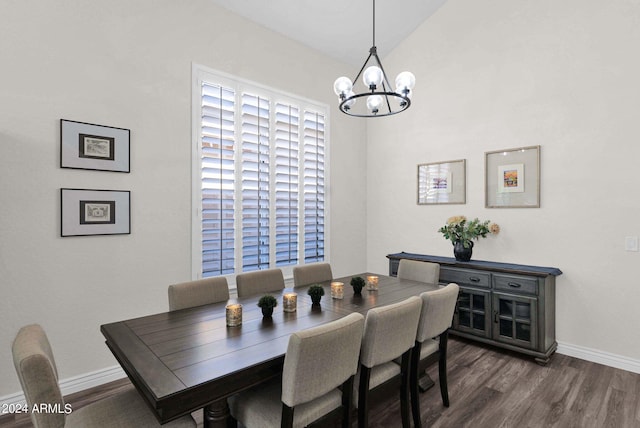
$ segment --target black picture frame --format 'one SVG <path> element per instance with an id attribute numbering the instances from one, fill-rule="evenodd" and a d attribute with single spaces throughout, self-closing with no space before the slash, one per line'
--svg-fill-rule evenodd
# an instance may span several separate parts
<path id="1" fill-rule="evenodd" d="M 130 130 L 128 129 L 94 124 L 69 120 L 60 119 L 60 168 L 66 168 L 130 173 Z"/>
<path id="2" fill-rule="evenodd" d="M 131 234 L 131 208 L 130 191 L 119 190 L 84 189 L 60 188 L 61 202 L 61 237 L 80 236 Z"/>

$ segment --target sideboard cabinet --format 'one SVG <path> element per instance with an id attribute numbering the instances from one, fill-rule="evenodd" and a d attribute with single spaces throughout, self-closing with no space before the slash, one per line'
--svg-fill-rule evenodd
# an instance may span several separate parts
<path id="1" fill-rule="evenodd" d="M 459 262 L 453 258 L 407 253 L 388 254 L 389 264 L 389 275 L 396 276 L 400 259 L 410 259 L 440 264 L 440 284 L 455 282 L 460 286 L 460 290 L 451 333 L 463 337 L 533 356 L 538 363 L 546 364 L 557 347 L 555 336 L 555 277 L 563 273 L 557 268 L 482 261 Z"/>

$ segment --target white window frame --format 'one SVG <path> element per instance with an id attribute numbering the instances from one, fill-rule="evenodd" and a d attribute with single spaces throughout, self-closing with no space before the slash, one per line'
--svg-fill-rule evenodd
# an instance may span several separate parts
<path id="1" fill-rule="evenodd" d="M 201 209 L 202 193 L 201 160 L 202 152 L 200 139 L 202 122 L 202 83 L 207 82 L 235 89 L 236 102 L 238 106 L 243 90 L 269 99 L 272 107 L 279 103 L 298 104 L 300 117 L 299 166 L 300 183 L 298 230 L 298 265 L 305 264 L 304 239 L 304 180 L 303 129 L 304 113 L 309 110 L 323 112 L 325 120 L 324 139 L 324 262 L 330 262 L 330 184 L 330 148 L 329 109 L 328 105 L 253 82 L 194 63 L 192 67 L 192 217 L 191 249 L 192 279 L 202 279 L 202 213 Z M 235 273 L 226 275 L 230 288 L 235 289 L 235 275 L 242 272 L 242 238 L 241 217 L 236 213 L 241 213 L 242 205 L 242 198 L 236 198 L 234 219 L 235 227 Z M 270 230 L 275 231 L 275 208 L 273 202 L 275 198 L 275 190 L 270 193 Z M 270 265 L 275 268 L 275 232 L 270 234 Z M 237 154 L 234 160 L 236 167 L 236 196 L 241 186 L 239 169 L 240 163 Z M 294 265 L 280 267 L 286 280 L 291 279 Z M 236 120 L 236 135 L 240 135 L 241 122 Z M 275 150 L 270 150 L 270 157 L 272 166 L 275 159 Z M 270 179 L 270 188 L 275 189 L 274 174 Z M 270 128 L 273 129 L 276 114 L 272 114 Z M 273 149 L 274 132 L 270 132 L 270 144 Z"/>

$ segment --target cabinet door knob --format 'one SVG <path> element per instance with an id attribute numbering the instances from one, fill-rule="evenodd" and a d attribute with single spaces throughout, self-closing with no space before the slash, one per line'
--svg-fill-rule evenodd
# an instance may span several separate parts
<path id="1" fill-rule="evenodd" d="M 471 277 L 469 278 L 470 282 L 476 283 L 480 282 L 480 278 L 476 277 Z"/>
<path id="2" fill-rule="evenodd" d="M 498 316 L 498 312 L 496 309 L 494 312 L 494 323 L 498 323 L 499 321 Z"/>
<path id="3" fill-rule="evenodd" d="M 520 288 L 521 286 L 521 284 L 512 282 L 508 282 L 508 285 L 511 287 L 516 288 Z"/>

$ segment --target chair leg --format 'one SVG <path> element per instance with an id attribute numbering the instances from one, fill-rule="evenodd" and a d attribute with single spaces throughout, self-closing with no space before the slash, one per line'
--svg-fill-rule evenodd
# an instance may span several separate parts
<path id="1" fill-rule="evenodd" d="M 293 424 L 294 408 L 290 407 L 283 403 L 282 405 L 281 428 L 292 428 Z"/>
<path id="2" fill-rule="evenodd" d="M 353 392 L 354 376 L 351 376 L 348 380 L 343 383 L 342 388 L 342 408 L 343 412 L 342 417 L 342 428 L 351 428 L 351 415 L 353 407 L 352 398 L 353 400 Z"/>
<path id="3" fill-rule="evenodd" d="M 448 329 L 440 335 L 439 340 L 439 378 L 441 394 L 444 406 L 448 408 L 450 404 L 449 402 L 446 361 L 447 359 L 448 333 Z"/>
<path id="4" fill-rule="evenodd" d="M 401 392 L 400 390 L 401 408 L 402 424 L 403 428 L 410 428 L 411 425 L 410 420 L 410 411 L 409 388 L 410 362 L 412 350 L 411 348 L 402 355 L 401 370 Z"/>
<path id="5" fill-rule="evenodd" d="M 420 402 L 419 401 L 419 388 L 418 369 L 421 351 L 422 342 L 416 342 L 411 356 L 410 371 L 410 383 L 411 405 L 414 424 L 415 428 L 421 428 Z"/>
<path id="6" fill-rule="evenodd" d="M 368 428 L 368 409 L 369 387 L 369 383 L 370 379 L 371 369 L 361 364 L 360 367 L 360 378 L 359 382 L 358 403 L 358 428 Z"/>

